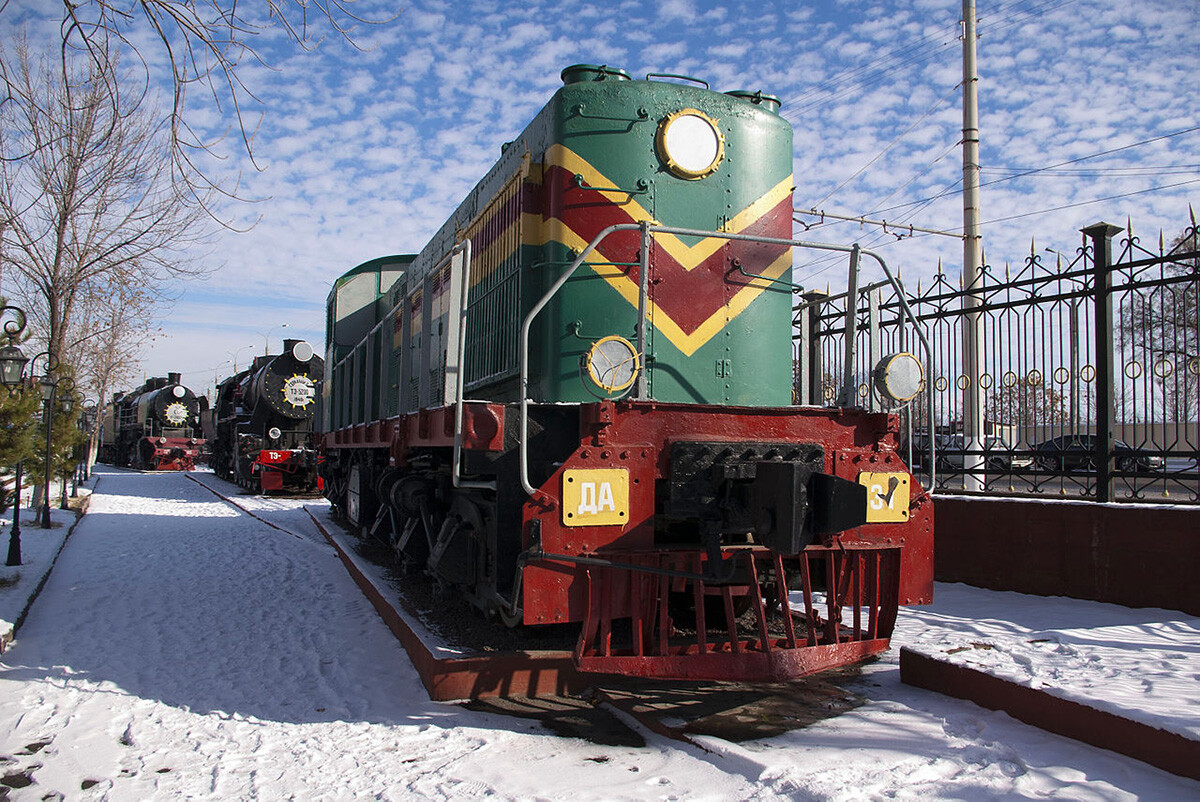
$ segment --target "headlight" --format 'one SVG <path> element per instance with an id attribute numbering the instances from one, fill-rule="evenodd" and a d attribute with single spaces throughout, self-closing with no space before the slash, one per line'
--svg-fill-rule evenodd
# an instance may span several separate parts
<path id="1" fill-rule="evenodd" d="M 633 344 L 618 336 L 608 336 L 594 343 L 585 355 L 584 364 L 591 380 L 599 387 L 609 393 L 621 391 L 631 386 L 636 378 L 639 368 L 638 354 Z"/>
<path id="2" fill-rule="evenodd" d="M 656 136 L 656 144 L 658 155 L 670 172 L 679 177 L 691 180 L 702 178 L 715 172 L 723 158 L 724 146 L 724 137 L 716 123 L 702 112 L 691 108 L 680 110 L 669 115 L 661 121 Z"/>
<path id="3" fill-rule="evenodd" d="M 873 377 L 876 389 L 885 397 L 896 403 L 907 402 L 916 396 L 922 389 L 924 382 L 923 368 L 919 360 L 910 353 L 902 352 L 884 357 L 875 368 Z"/>
<path id="4" fill-rule="evenodd" d="M 291 352 L 292 358 L 299 362 L 306 363 L 311 360 L 314 353 L 313 347 L 307 341 L 299 341 L 293 347 Z"/>
<path id="5" fill-rule="evenodd" d="M 267 431 L 268 437 L 272 440 L 278 440 L 282 434 L 281 430 L 277 427 L 272 427 Z"/>

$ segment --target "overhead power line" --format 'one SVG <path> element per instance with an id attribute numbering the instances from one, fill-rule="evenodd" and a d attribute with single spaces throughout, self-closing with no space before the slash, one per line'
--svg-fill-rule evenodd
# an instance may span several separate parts
<path id="1" fill-rule="evenodd" d="M 808 230 L 825 222 L 826 218 L 834 220 L 850 222 L 857 222 L 863 225 L 872 225 L 881 227 L 884 233 L 890 233 L 898 239 L 904 238 L 906 231 L 908 236 L 912 236 L 916 232 L 962 238 L 963 234 L 939 230 L 924 228 L 902 223 L 891 222 L 884 220 L 874 220 L 861 216 L 855 217 L 836 214 L 813 208 L 808 210 L 793 210 L 799 214 L 814 216 L 820 218 L 818 222 L 810 225 L 802 221 L 793 219 Z"/>
<path id="2" fill-rule="evenodd" d="M 1200 130 L 1200 125 L 1189 128 L 1167 133 L 1127 145 L 1079 157 L 1043 167 L 1020 171 L 1016 174 L 995 179 L 980 184 L 980 186 L 990 186 L 1009 181 L 1054 170 L 1058 168 L 1142 146 L 1167 139 L 1195 132 Z M 873 214 L 880 214 L 939 199 L 955 194 L 956 190 L 949 190 L 926 198 L 876 210 Z"/>
<path id="3" fill-rule="evenodd" d="M 1078 202 L 1045 209 L 1027 212 L 986 221 L 987 224 L 1020 219 L 1026 217 L 1090 205 L 1103 202 L 1175 188 L 1200 183 L 1200 178 L 1162 186 L 1133 191 L 1091 200 Z"/>

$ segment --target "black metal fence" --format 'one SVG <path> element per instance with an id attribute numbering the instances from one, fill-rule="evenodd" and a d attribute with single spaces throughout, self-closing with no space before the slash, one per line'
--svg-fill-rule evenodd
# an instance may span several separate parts
<path id="1" fill-rule="evenodd" d="M 923 453 L 931 435 L 937 442 L 936 486 L 939 490 L 1082 498 L 1106 501 L 1200 502 L 1200 251 L 1195 220 L 1177 239 L 1147 249 L 1132 231 L 1101 223 L 1083 230 L 1083 242 L 1073 255 L 1032 249 L 1019 268 L 984 266 L 982 283 L 965 292 L 956 278 L 939 273 L 928 286 L 908 290 L 908 302 L 925 328 L 933 348 L 933 420 L 919 399 L 899 410 L 906 418 L 915 471 L 929 475 Z M 833 404 L 841 390 L 847 296 L 808 292 L 796 309 L 798 402 Z M 886 408 L 870 382 L 872 368 L 887 354 L 915 350 L 901 324 L 899 302 L 887 284 L 863 286 L 857 294 L 857 396 L 862 407 Z M 962 436 L 963 407 L 972 378 L 963 372 L 963 332 L 975 313 L 983 333 L 984 363 L 977 381 L 984 398 L 985 438 L 982 449 L 967 449 Z M 973 311 L 963 307 L 968 294 L 979 300 Z"/>

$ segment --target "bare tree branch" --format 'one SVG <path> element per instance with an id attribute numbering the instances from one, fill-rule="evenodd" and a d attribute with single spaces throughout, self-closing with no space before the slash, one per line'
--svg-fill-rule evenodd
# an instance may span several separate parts
<path id="1" fill-rule="evenodd" d="M 240 175 L 227 181 L 215 178 L 196 160 L 196 154 L 222 159 L 217 149 L 224 136 L 203 138 L 187 118 L 187 92 L 194 86 L 206 89 L 217 109 L 232 111 L 244 150 L 256 170 L 262 170 L 254 151 L 254 134 L 261 117 L 254 121 L 246 108 L 248 102 L 258 100 L 239 72 L 247 63 L 270 67 L 253 42 L 273 27 L 283 31 L 287 38 L 307 51 L 320 42 L 317 30 L 327 28 L 357 49 L 362 50 L 353 37 L 356 26 L 382 24 L 391 20 L 369 20 L 354 13 L 348 0 L 267 0 L 259 4 L 240 4 L 235 0 L 141 0 L 132 4 L 115 0 L 63 0 L 61 35 L 64 65 L 72 52 L 85 52 L 99 69 L 112 42 L 137 55 L 143 73 L 145 92 L 158 76 L 134 34 L 147 27 L 165 55 L 171 83 L 171 107 L 164 119 L 170 131 L 172 176 L 213 219 L 227 226 L 211 203 L 215 198 L 240 199 Z M 13 87 L 4 65 L 0 65 L 0 78 Z"/>
<path id="2" fill-rule="evenodd" d="M 25 42 L 18 43 L 14 56 L 2 51 L 16 92 L 0 110 L 0 267 L 53 355 L 66 365 L 81 355 L 69 353 L 69 344 L 85 339 L 101 308 L 122 310 L 116 335 L 138 344 L 149 320 L 148 302 L 163 299 L 172 281 L 204 272 L 184 253 L 204 240 L 209 231 L 203 207 L 210 197 L 181 192 L 171 173 L 169 136 L 141 94 L 129 102 L 120 94 L 119 62 L 111 52 L 99 61 L 101 42 L 86 57 L 67 61 L 65 72 L 33 59 Z"/>

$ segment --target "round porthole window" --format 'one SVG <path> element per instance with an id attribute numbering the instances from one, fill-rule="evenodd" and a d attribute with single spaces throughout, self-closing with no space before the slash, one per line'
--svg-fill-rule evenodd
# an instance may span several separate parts
<path id="1" fill-rule="evenodd" d="M 656 142 L 658 154 L 669 171 L 678 176 L 690 180 L 702 178 L 715 172 L 724 157 L 724 137 L 716 123 L 704 113 L 694 109 L 682 109 L 671 114 L 662 120 L 657 131 Z"/>

